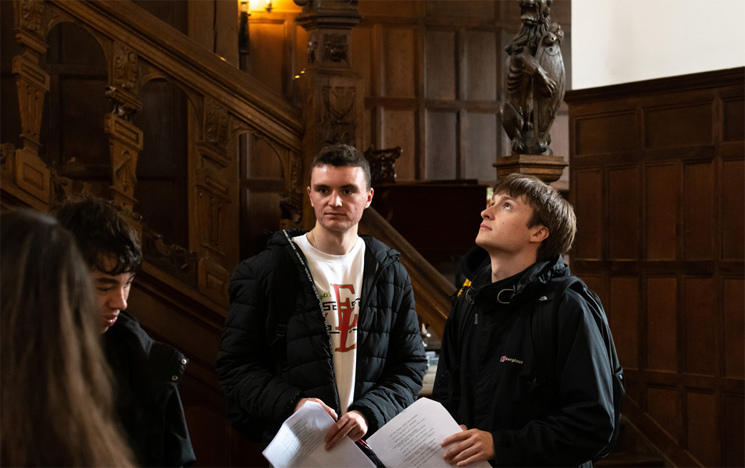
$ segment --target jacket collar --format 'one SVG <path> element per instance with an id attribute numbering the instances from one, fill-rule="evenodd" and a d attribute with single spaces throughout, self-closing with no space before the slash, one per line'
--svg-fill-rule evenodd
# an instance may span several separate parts
<path id="1" fill-rule="evenodd" d="M 561 255 L 551 260 L 536 262 L 525 270 L 515 286 L 514 291 L 509 297 L 509 302 L 517 302 L 528 297 L 531 292 L 535 291 L 544 285 L 548 283 L 551 279 L 565 277 L 570 275 L 569 267 L 564 263 Z M 477 275 L 472 287 L 477 295 L 479 290 L 491 286 L 491 265 L 484 267 Z"/>

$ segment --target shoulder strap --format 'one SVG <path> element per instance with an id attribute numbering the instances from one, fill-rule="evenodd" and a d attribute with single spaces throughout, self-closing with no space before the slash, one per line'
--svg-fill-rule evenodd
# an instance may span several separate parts
<path id="1" fill-rule="evenodd" d="M 531 328 L 534 352 L 538 363 L 538 373 L 535 383 L 539 386 L 558 380 L 557 358 L 556 329 L 558 304 L 566 291 L 576 283 L 581 283 L 580 279 L 575 276 L 570 276 L 560 279 L 550 280 L 537 300 L 531 314 Z"/>

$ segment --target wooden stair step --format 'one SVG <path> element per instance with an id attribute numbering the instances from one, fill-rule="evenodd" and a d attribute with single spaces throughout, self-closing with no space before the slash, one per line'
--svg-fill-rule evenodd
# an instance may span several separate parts
<path id="1" fill-rule="evenodd" d="M 606 457 L 592 464 L 596 467 L 638 467 L 642 468 L 647 467 L 663 467 L 663 458 L 652 455 L 622 451 L 609 453 L 608 457 Z"/>

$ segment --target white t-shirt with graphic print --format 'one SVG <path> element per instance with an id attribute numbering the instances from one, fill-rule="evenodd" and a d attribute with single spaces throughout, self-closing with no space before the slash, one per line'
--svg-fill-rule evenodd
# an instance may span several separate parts
<path id="1" fill-rule="evenodd" d="M 355 386 L 357 343 L 357 325 L 361 299 L 364 264 L 365 243 L 359 236 L 353 248 L 346 255 L 331 255 L 318 250 L 309 243 L 306 235 L 294 237 L 293 241 L 301 248 L 307 260 L 322 305 L 327 326 L 334 349 L 334 367 L 342 414 L 346 413 L 349 405 L 353 402 Z"/>

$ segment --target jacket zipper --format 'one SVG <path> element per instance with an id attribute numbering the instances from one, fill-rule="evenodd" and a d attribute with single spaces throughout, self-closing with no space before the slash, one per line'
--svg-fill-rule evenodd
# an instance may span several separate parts
<path id="1" fill-rule="evenodd" d="M 324 329 L 327 336 L 331 358 L 331 371 L 334 384 L 335 406 L 336 404 L 335 410 L 340 417 L 341 410 L 340 399 L 338 392 L 338 387 L 335 373 L 334 356 L 334 349 L 332 340 L 328 329 L 328 325 L 324 317 L 322 302 L 314 281 L 305 261 L 297 249 L 294 243 L 289 236 L 286 230 L 282 230 L 284 234 L 295 254 L 299 260 L 309 280 L 315 295 L 318 300 L 319 310 L 324 323 Z"/>

